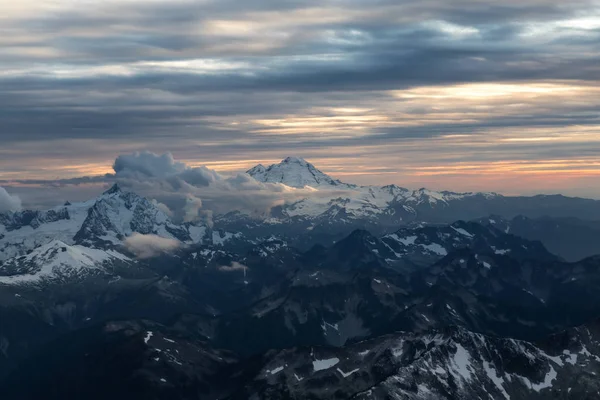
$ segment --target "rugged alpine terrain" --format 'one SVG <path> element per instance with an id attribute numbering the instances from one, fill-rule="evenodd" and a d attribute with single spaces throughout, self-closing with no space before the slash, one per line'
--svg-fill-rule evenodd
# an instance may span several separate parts
<path id="1" fill-rule="evenodd" d="M 4 260 L 17 256 L 21 256 L 38 247 L 54 240 L 59 240 L 68 245 L 81 245 L 91 247 L 111 248 L 122 243 L 125 238 L 135 232 L 142 234 L 154 234 L 162 237 L 175 239 L 187 243 L 194 243 L 204 240 L 206 233 L 206 227 L 188 224 L 176 225 L 170 219 L 154 202 L 130 192 L 124 192 L 116 184 L 97 198 L 83 203 L 66 204 L 47 211 L 24 211 L 11 214 L 0 214 L 0 260 Z"/>
<path id="2" fill-rule="evenodd" d="M 260 182 L 283 184 L 291 188 L 310 189 L 311 194 L 297 200 L 272 208 L 268 216 L 258 220 L 244 213 L 235 211 L 215 217 L 215 226 L 226 231 L 241 232 L 248 236 L 284 235 L 292 245 L 305 250 L 316 244 L 330 244 L 340 239 L 355 229 L 366 229 L 378 235 L 390 232 L 402 225 L 417 224 L 448 224 L 460 220 L 470 220 L 486 218 L 493 215 L 507 219 L 522 216 L 529 218 L 577 218 L 587 221 L 600 220 L 600 201 L 556 195 L 542 195 L 530 197 L 505 196 L 494 193 L 460 193 L 445 191 L 434 191 L 423 188 L 415 190 L 393 185 L 379 186 L 360 186 L 342 182 L 327 175 L 305 160 L 295 157 L 288 157 L 281 162 L 267 167 L 259 165 L 246 172 Z M 586 249 L 585 255 L 600 253 L 600 248 L 591 244 Z M 542 236 L 527 236 L 534 239 L 547 240 Z"/>
<path id="3" fill-rule="evenodd" d="M 368 187 L 347 184 L 328 176 L 304 160 L 290 157 L 275 165 L 254 167 L 247 173 L 259 182 L 278 184 L 313 195 L 273 208 L 268 216 L 259 217 L 238 211 L 214 217 L 214 223 L 174 221 L 158 203 L 114 186 L 93 200 L 41 210 L 0 213 L 0 392 L 8 399 L 120 398 L 127 399 L 471 399 L 600 399 L 597 375 L 600 371 L 600 260 L 594 242 L 600 202 L 559 196 L 507 197 L 491 193 L 459 193 L 410 190 L 396 186 Z"/>
<path id="4" fill-rule="evenodd" d="M 503 218 L 499 216 L 493 216 L 476 220 L 476 221 L 486 225 L 493 225 L 498 229 L 532 240 L 537 240 L 543 243 L 550 251 L 570 261 L 577 261 L 595 255 L 599 253 L 600 233 L 600 220 L 589 220 L 570 217 L 551 217 L 547 216 L 536 218 L 530 218 L 520 215 L 510 219 Z"/>
<path id="5" fill-rule="evenodd" d="M 600 324 L 596 321 L 532 342 L 486 336 L 455 327 L 427 331 L 419 334 L 399 332 L 343 347 L 299 347 L 282 350 L 273 350 L 249 359 L 240 359 L 230 352 L 215 350 L 202 340 L 176 330 L 145 321 L 110 322 L 73 332 L 47 346 L 35 356 L 38 362 L 28 361 L 10 375 L 10 384 L 3 392 L 3 399 L 41 398 L 55 400 L 67 398 L 112 399 L 196 399 L 200 398 L 223 399 L 441 399 L 597 399 L 600 391 L 600 356 Z"/>

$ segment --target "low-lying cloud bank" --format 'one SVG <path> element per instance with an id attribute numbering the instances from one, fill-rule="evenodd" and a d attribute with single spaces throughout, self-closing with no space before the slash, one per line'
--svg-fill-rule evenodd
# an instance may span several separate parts
<path id="1" fill-rule="evenodd" d="M 153 199 L 166 206 L 175 220 L 186 222 L 202 220 L 211 225 L 213 213 L 223 213 L 233 210 L 240 210 L 253 214 L 264 214 L 272 207 L 283 202 L 282 194 L 290 189 L 282 185 L 261 183 L 244 173 L 227 177 L 205 167 L 191 167 L 174 159 L 170 152 L 159 155 L 145 151 L 117 157 L 113 166 L 115 173 L 109 179 L 118 181 L 123 187 Z"/>
<path id="2" fill-rule="evenodd" d="M 232 261 L 230 265 L 228 266 L 219 266 L 218 268 L 219 270 L 224 272 L 241 271 L 247 271 L 249 268 L 247 266 L 240 263 L 236 261 Z"/>
<path id="3" fill-rule="evenodd" d="M 200 221 L 211 227 L 213 216 L 233 211 L 239 211 L 252 216 L 267 216 L 273 207 L 292 203 L 305 198 L 318 196 L 328 199 L 344 196 L 348 192 L 344 190 L 318 190 L 292 188 L 282 184 L 260 182 L 244 172 L 227 176 L 205 167 L 192 167 L 180 161 L 175 160 L 170 153 L 158 154 L 147 151 L 118 156 L 113 165 L 114 173 L 100 176 L 84 177 L 50 181 L 18 181 L 22 185 L 37 185 L 44 194 L 45 200 L 53 196 L 57 198 L 55 203 L 45 205 L 46 207 L 57 205 L 66 200 L 64 193 L 72 193 L 75 186 L 90 191 L 90 185 L 96 185 L 97 193 L 110 185 L 117 183 L 126 190 L 137 193 L 150 199 L 176 222 L 187 222 Z"/>
<path id="4" fill-rule="evenodd" d="M 125 247 L 139 259 L 146 259 L 158 256 L 162 254 L 170 253 L 175 251 L 182 246 L 182 243 L 178 240 L 166 238 L 151 234 L 140 234 L 136 232 L 127 238 L 124 242 Z"/>

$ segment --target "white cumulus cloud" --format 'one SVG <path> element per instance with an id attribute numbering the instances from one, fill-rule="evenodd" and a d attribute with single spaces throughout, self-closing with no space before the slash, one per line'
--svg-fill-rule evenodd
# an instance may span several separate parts
<path id="1" fill-rule="evenodd" d="M 124 243 L 127 249 L 136 255 L 137 258 L 144 259 L 155 257 L 159 255 L 172 252 L 181 247 L 182 243 L 178 240 L 166 238 L 151 234 L 146 235 L 137 233 L 134 233 L 126 239 Z"/>

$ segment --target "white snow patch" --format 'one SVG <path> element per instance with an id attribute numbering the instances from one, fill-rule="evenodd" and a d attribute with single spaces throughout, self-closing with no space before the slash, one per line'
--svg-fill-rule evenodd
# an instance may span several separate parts
<path id="1" fill-rule="evenodd" d="M 471 362 L 470 356 L 467 350 L 461 345 L 457 343 L 456 346 L 456 351 L 451 363 L 452 368 L 450 369 L 450 373 L 459 381 L 470 381 L 472 377 L 471 376 L 470 366 Z"/>
<path id="2" fill-rule="evenodd" d="M 510 397 L 506 391 L 503 386 L 504 382 L 504 378 L 498 376 L 496 370 L 487 361 L 483 361 L 483 365 L 485 372 L 486 370 L 487 375 L 490 379 L 504 396 L 507 400 L 510 400 Z"/>
<path id="3" fill-rule="evenodd" d="M 397 358 L 401 357 L 403 353 L 403 347 L 404 340 L 400 340 L 398 344 L 390 350 L 392 350 L 392 355 Z"/>
<path id="4" fill-rule="evenodd" d="M 222 237 L 219 232 L 217 232 L 213 231 L 212 236 L 212 241 L 214 245 L 222 246 L 223 245 L 228 241 L 234 238 L 237 238 L 242 236 L 242 234 L 238 232 L 234 234 L 230 232 L 224 232 Z"/>
<path id="5" fill-rule="evenodd" d="M 438 366 L 437 366 L 435 370 L 432 371 L 439 375 L 447 375 L 447 373 L 442 367 Z"/>
<path id="6" fill-rule="evenodd" d="M 417 236 L 410 236 L 402 238 L 401 238 L 396 234 L 390 234 L 389 237 L 401 243 L 406 246 L 414 244 L 417 238 Z"/>
<path id="7" fill-rule="evenodd" d="M 540 355 L 544 356 L 545 357 L 553 362 L 559 366 L 564 366 L 562 359 L 558 356 L 551 356 L 542 351 L 540 351 Z"/>
<path id="8" fill-rule="evenodd" d="M 596 356 L 597 355 L 592 355 L 587 349 L 585 345 L 584 345 L 579 353 L 585 356 L 594 358 L 597 362 L 600 362 L 600 357 Z"/>
<path id="9" fill-rule="evenodd" d="M 470 233 L 465 230 L 466 229 L 461 228 L 457 228 L 453 226 L 450 227 L 460 234 L 467 237 L 472 238 L 473 236 L 474 235 Z"/>
<path id="10" fill-rule="evenodd" d="M 431 394 L 431 390 L 426 386 L 422 384 L 418 384 L 420 385 L 417 385 L 418 392 L 418 396 L 423 396 Z M 421 398 L 425 398 L 423 397 L 418 397 Z"/>
<path id="11" fill-rule="evenodd" d="M 337 368 L 337 370 L 342 376 L 342 377 L 346 378 L 359 371 L 360 369 L 357 368 L 347 373 L 343 372 L 340 368 Z"/>
<path id="12" fill-rule="evenodd" d="M 313 363 L 313 368 L 315 372 L 331 368 L 332 367 L 339 363 L 340 360 L 337 358 L 330 358 L 332 359 L 314 360 Z"/>
<path id="13" fill-rule="evenodd" d="M 191 240 L 194 243 L 200 243 L 206 234 L 206 227 L 202 226 L 200 226 L 191 225 L 188 229 Z"/>
<path id="14" fill-rule="evenodd" d="M 340 330 L 338 329 L 338 325 L 337 323 L 333 324 L 331 324 L 323 320 L 323 324 L 321 326 L 323 331 L 326 333 L 328 329 L 327 328 L 329 327 L 336 330 L 336 331 Z"/>
<path id="15" fill-rule="evenodd" d="M 557 373 L 551 365 L 550 370 L 546 375 L 544 381 L 538 384 L 533 384 L 527 377 L 518 376 L 522 379 L 526 386 L 537 392 L 539 392 L 544 389 L 552 387 L 552 381 L 557 378 Z"/>
<path id="16" fill-rule="evenodd" d="M 570 363 L 568 364 L 575 365 L 577 362 L 578 358 L 578 354 L 574 353 L 572 353 L 568 350 L 564 350 L 563 353 L 567 358 L 566 358 L 565 362 Z"/>
<path id="17" fill-rule="evenodd" d="M 453 315 L 458 316 L 457 311 L 453 309 L 450 305 L 446 304 L 446 307 Z"/>
<path id="18" fill-rule="evenodd" d="M 272 370 L 268 370 L 265 372 L 272 374 L 270 375 L 274 375 L 282 371 L 283 371 L 284 367 L 282 366 L 275 368 Z"/>
<path id="19" fill-rule="evenodd" d="M 432 243 L 427 245 L 423 244 L 419 245 L 423 248 L 428 251 L 442 256 L 446 256 L 448 254 L 446 249 L 440 245 L 436 243 Z"/>
<path id="20" fill-rule="evenodd" d="M 145 338 L 144 337 L 144 342 L 147 344 L 150 339 L 153 335 L 153 332 L 151 331 L 147 331 Z"/>

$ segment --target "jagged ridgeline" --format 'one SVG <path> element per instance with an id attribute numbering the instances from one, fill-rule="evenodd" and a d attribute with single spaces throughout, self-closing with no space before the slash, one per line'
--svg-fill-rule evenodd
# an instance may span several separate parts
<path id="1" fill-rule="evenodd" d="M 252 215 L 239 211 L 215 216 L 213 224 L 175 221 L 153 201 L 115 186 L 90 201 L 68 203 L 51 209 L 0 214 L 0 394 L 5 399 L 370 399 L 598 399 L 600 364 L 600 260 L 599 236 L 600 202 L 559 196 L 507 197 L 492 193 L 457 193 L 406 189 L 396 186 L 375 187 L 346 184 L 325 174 L 303 159 L 289 157 L 277 165 L 252 167 L 247 173 L 259 182 L 281 184 L 300 194 L 293 201 L 274 208 L 269 215 Z"/>

